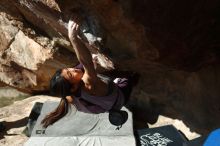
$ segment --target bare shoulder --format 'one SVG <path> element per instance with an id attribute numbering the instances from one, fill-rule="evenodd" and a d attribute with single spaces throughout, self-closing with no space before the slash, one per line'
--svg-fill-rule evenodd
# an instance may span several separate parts
<path id="1" fill-rule="evenodd" d="M 85 75 L 85 79 L 83 79 L 85 86 L 85 87 L 89 93 L 97 96 L 103 96 L 107 94 L 108 90 L 108 85 L 99 78 L 97 76 L 95 81 L 93 77 L 92 79 L 90 76 Z"/>
<path id="2" fill-rule="evenodd" d="M 96 75 L 90 74 L 87 72 L 85 72 L 82 78 L 83 81 L 85 85 L 85 87 L 89 89 L 90 90 L 94 89 L 96 84 L 97 84 L 98 79 L 99 80 Z"/>

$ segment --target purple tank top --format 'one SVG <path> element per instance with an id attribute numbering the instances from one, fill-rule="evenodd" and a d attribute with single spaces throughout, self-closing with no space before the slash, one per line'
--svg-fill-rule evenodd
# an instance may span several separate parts
<path id="1" fill-rule="evenodd" d="M 81 96 L 75 98 L 74 102 L 78 110 L 81 111 L 88 113 L 100 113 L 108 111 L 113 108 L 116 109 L 121 109 L 124 104 L 124 96 L 123 94 L 117 86 L 117 85 L 113 83 L 113 88 L 111 93 L 105 96 L 93 96 L 87 93 L 81 89 Z M 80 101 L 80 97 L 81 98 L 93 104 L 94 105 L 91 105 L 87 106 Z"/>
<path id="2" fill-rule="evenodd" d="M 81 93 L 80 97 L 75 97 L 74 99 L 74 103 L 77 109 L 80 111 L 88 113 L 102 113 L 108 111 L 113 108 L 116 109 L 121 109 L 124 104 L 125 100 L 124 94 L 122 92 L 119 88 L 118 85 L 118 81 L 114 81 L 114 83 L 111 83 L 108 81 L 111 87 L 112 88 L 110 93 L 108 95 L 104 96 L 93 96 L 87 93 L 81 89 Z M 84 71 L 82 63 L 74 67 L 80 69 L 83 71 Z M 92 103 L 92 105 L 88 105 L 84 104 L 82 100 L 79 99 L 82 99 L 91 103 Z M 103 76 L 98 76 L 103 80 L 105 80 Z"/>

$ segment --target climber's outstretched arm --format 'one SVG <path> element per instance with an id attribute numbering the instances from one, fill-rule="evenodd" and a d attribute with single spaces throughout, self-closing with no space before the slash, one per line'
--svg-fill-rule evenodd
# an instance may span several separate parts
<path id="1" fill-rule="evenodd" d="M 70 20 L 68 24 L 68 35 L 71 43 L 78 59 L 80 63 L 82 63 L 84 67 L 85 72 L 83 77 L 90 85 L 94 85 L 97 79 L 97 74 L 95 70 L 90 51 L 88 49 L 82 41 L 78 36 L 79 28 L 79 24 L 74 21 L 75 20 Z"/>

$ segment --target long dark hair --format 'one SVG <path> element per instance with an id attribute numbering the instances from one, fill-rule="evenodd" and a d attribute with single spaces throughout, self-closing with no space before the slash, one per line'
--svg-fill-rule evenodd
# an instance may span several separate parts
<path id="1" fill-rule="evenodd" d="M 50 91 L 51 95 L 61 97 L 61 100 L 58 106 L 54 111 L 50 113 L 42 120 L 41 124 L 43 124 L 43 127 L 47 128 L 50 124 L 51 125 L 66 115 L 68 111 L 68 102 L 66 98 L 66 96 L 71 95 L 71 89 L 72 85 L 61 75 L 62 69 L 58 69 L 50 81 Z"/>

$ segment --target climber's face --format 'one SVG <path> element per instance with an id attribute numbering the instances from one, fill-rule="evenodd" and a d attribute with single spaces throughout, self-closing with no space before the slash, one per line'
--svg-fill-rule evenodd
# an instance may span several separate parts
<path id="1" fill-rule="evenodd" d="M 79 69 L 73 68 L 65 68 L 64 70 L 63 68 L 61 75 L 72 84 L 78 84 L 81 80 L 83 76 L 84 73 Z"/>

